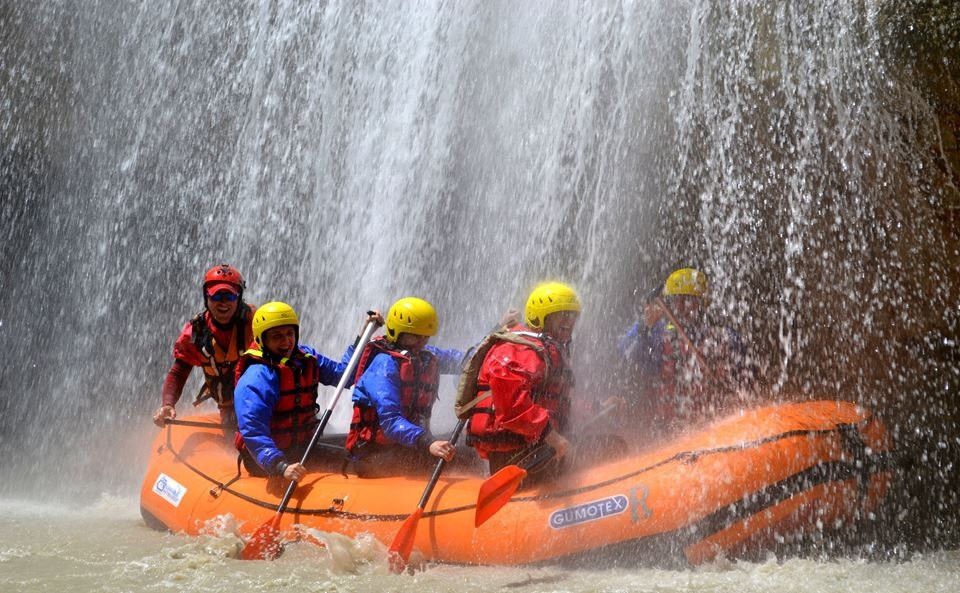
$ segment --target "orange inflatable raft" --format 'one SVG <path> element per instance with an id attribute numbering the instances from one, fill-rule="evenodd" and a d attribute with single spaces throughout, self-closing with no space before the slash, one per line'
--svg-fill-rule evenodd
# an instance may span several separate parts
<path id="1" fill-rule="evenodd" d="M 482 475 L 443 474 L 419 523 L 414 546 L 424 560 L 468 564 L 517 564 L 586 559 L 638 564 L 651 563 L 657 551 L 682 551 L 690 562 L 702 562 L 722 554 L 737 556 L 800 533 L 852 525 L 880 502 L 891 478 L 889 437 L 883 425 L 866 410 L 847 402 L 822 401 L 776 405 L 737 413 L 656 448 L 564 476 L 554 483 L 518 490 L 500 511 L 477 529 L 473 522 Z M 228 513 L 241 521 L 240 533 L 248 535 L 274 516 L 286 483 L 241 474 L 237 479 L 237 457 L 219 430 L 208 426 L 170 425 L 157 436 L 141 491 L 141 513 L 150 526 L 198 535 L 207 521 Z M 353 537 L 369 533 L 389 547 L 404 520 L 416 508 L 427 477 L 367 479 L 341 473 L 339 467 L 308 474 L 293 495 L 280 527 L 294 534 L 294 524 Z M 199 424 L 216 422 L 212 415 L 187 419 Z"/>

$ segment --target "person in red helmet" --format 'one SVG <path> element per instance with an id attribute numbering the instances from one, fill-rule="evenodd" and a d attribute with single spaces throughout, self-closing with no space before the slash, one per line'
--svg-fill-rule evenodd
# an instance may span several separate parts
<path id="1" fill-rule="evenodd" d="M 226 434 L 232 435 L 236 427 L 236 420 L 233 401 L 235 367 L 241 355 L 253 338 L 251 323 L 256 308 L 244 302 L 245 280 L 238 270 L 224 263 L 210 268 L 205 274 L 202 283 L 202 294 L 206 309 L 185 324 L 174 345 L 174 361 L 163 383 L 162 404 L 153 415 L 154 424 L 162 427 L 166 421 L 176 418 L 176 406 L 191 370 L 195 367 L 201 367 L 204 373 L 204 383 L 194 402 L 195 406 L 210 398 L 217 403 Z"/>

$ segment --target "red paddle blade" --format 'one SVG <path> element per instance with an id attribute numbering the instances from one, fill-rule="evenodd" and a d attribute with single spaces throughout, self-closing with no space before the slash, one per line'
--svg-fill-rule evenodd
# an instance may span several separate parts
<path id="1" fill-rule="evenodd" d="M 307 542 L 321 548 L 327 548 L 326 543 L 320 539 L 316 536 L 310 533 L 305 529 L 298 526 L 297 529 L 297 541 Z"/>
<path id="2" fill-rule="evenodd" d="M 279 526 L 281 515 L 277 514 L 274 518 L 260 526 L 246 542 L 240 556 L 244 560 L 274 560 L 283 552 L 283 545 Z"/>
<path id="3" fill-rule="evenodd" d="M 503 507 L 507 503 L 522 481 L 527 475 L 527 471 L 515 465 L 510 465 L 503 468 L 484 482 L 479 489 L 475 518 L 475 527 L 479 527 Z"/>
<path id="4" fill-rule="evenodd" d="M 423 509 L 418 507 L 404 522 L 394 539 L 389 549 L 389 560 L 391 571 L 397 574 L 401 573 L 405 569 L 413 547 L 418 523 L 423 513 Z"/>

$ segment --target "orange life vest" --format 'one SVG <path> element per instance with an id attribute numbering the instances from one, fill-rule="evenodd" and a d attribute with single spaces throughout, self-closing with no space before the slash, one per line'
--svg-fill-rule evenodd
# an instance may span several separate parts
<path id="1" fill-rule="evenodd" d="M 400 381 L 400 398 L 404 418 L 413 423 L 424 428 L 431 414 L 432 407 L 438 396 L 439 369 L 436 356 L 425 349 L 421 350 L 414 359 L 408 351 L 400 349 L 381 336 L 367 343 L 358 363 L 355 384 L 359 384 L 362 374 L 377 355 L 382 353 L 391 356 L 398 366 Z M 383 445 L 392 444 L 383 433 L 375 407 L 355 403 L 350 427 L 345 446 L 350 453 L 371 442 Z"/>
<path id="2" fill-rule="evenodd" d="M 204 383 L 193 404 L 197 405 L 210 397 L 215 400 L 221 410 L 233 408 L 236 366 L 244 349 L 253 339 L 251 324 L 251 308 L 245 304 L 239 315 L 234 319 L 231 331 L 233 339 L 229 340 L 225 347 L 213 338 L 208 313 L 200 313 L 191 321 L 192 329 L 192 341 L 203 356 L 202 368 L 204 375 Z"/>

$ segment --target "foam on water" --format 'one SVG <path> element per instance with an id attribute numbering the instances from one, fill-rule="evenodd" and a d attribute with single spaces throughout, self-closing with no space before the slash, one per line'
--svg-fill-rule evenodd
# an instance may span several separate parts
<path id="1" fill-rule="evenodd" d="M 454 590 L 466 593 L 485 593 L 491 591 L 592 593 L 655 592 L 835 593 L 860 591 L 899 593 L 906 590 L 953 593 L 960 582 L 960 551 L 919 555 L 900 563 L 874 562 L 853 559 L 825 560 L 797 559 L 754 563 L 722 561 L 688 570 L 639 569 L 573 569 L 555 566 L 533 567 L 473 567 L 429 565 L 422 571 L 398 577 L 390 573 L 383 544 L 364 536 L 354 540 L 340 535 L 309 531 L 327 547 L 304 543 L 291 544 L 276 562 L 237 560 L 240 542 L 233 533 L 231 519 L 225 519 L 207 535 L 191 537 L 155 532 L 126 517 L 85 513 L 85 509 L 25 505 L 19 501 L 0 500 L 0 590 L 33 593 L 44 591 L 168 591 L 189 590 L 210 592 L 263 591 L 315 592 L 319 591 L 441 593 Z"/>

